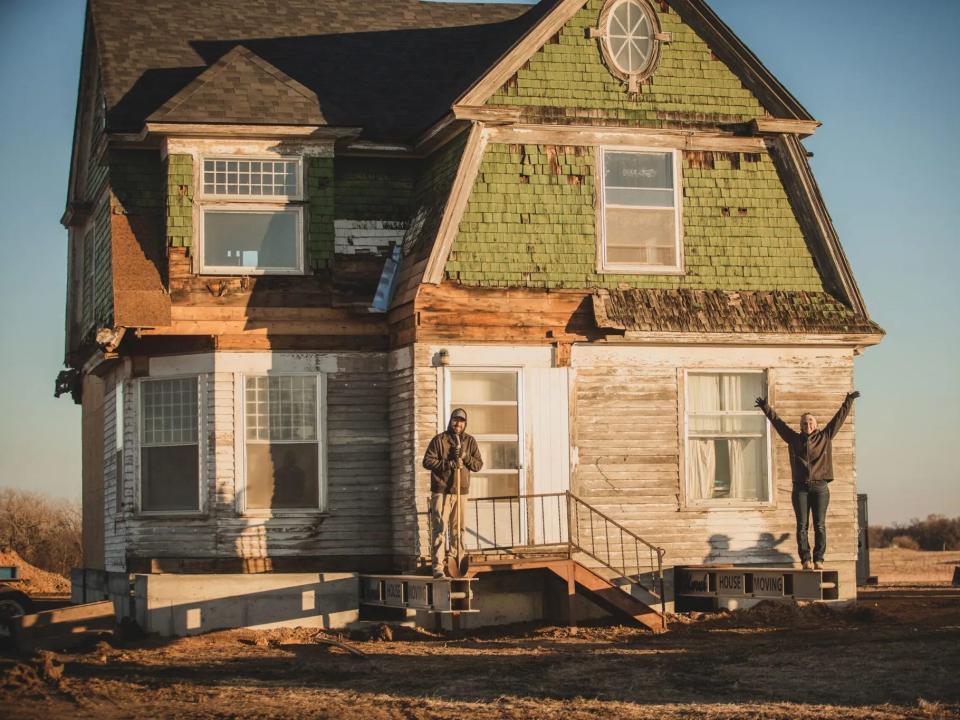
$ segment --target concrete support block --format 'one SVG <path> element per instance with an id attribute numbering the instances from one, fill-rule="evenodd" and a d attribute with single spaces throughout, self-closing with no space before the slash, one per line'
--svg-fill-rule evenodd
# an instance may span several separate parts
<path id="1" fill-rule="evenodd" d="M 342 628 L 359 618 L 359 576 L 355 573 L 265 573 L 261 574 L 147 574 L 135 576 L 134 604 L 137 623 L 146 631 L 166 636 L 192 635 L 219 629 L 246 627 L 260 629 L 280 627 L 314 627 L 328 629 Z"/>
<path id="2" fill-rule="evenodd" d="M 107 572 L 107 596 L 114 604 L 115 610 L 118 620 L 133 617 L 133 610 L 131 593 L 132 581 L 132 577 L 129 573 L 123 572 Z"/>
<path id="3" fill-rule="evenodd" d="M 71 572 L 71 604 L 81 604 L 95 602 L 106 599 L 108 595 L 107 584 L 107 574 L 105 570 L 84 568 L 73 568 Z"/>

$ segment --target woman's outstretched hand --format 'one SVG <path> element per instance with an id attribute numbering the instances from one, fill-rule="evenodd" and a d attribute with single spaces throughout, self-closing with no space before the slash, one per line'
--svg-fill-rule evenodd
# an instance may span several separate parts
<path id="1" fill-rule="evenodd" d="M 766 398 L 761 397 L 757 397 L 755 401 L 755 406 L 762 409 L 766 406 L 767 403 Z"/>
<path id="2" fill-rule="evenodd" d="M 848 392 L 847 398 L 855 400 L 861 396 L 860 392 L 855 390 L 849 393 Z"/>

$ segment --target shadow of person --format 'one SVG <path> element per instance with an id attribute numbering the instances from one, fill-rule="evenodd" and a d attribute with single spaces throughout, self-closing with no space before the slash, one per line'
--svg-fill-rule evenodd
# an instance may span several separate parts
<path id="1" fill-rule="evenodd" d="M 275 472 L 274 490 L 272 508 L 295 508 L 304 504 L 304 499 L 310 497 L 311 489 L 307 484 L 307 475 L 304 469 L 299 464 L 296 450 L 292 448 L 283 448 L 281 454 L 281 462 Z"/>
<path id="2" fill-rule="evenodd" d="M 758 535 L 755 543 L 751 546 L 739 549 L 731 549 L 731 538 L 727 535 L 718 533 L 711 535 L 708 540 L 709 550 L 703 561 L 704 564 L 769 565 L 792 564 L 794 560 L 792 556 L 778 549 L 791 535 L 785 532 L 778 537 L 769 532 L 763 532 Z"/>

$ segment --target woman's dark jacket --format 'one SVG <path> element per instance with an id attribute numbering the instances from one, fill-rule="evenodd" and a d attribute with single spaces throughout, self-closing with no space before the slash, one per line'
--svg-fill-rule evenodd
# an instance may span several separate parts
<path id="1" fill-rule="evenodd" d="M 431 440 L 423 459 L 423 467 L 431 471 L 431 493 L 456 493 L 456 462 L 458 451 L 453 431 L 448 430 L 437 435 Z M 477 441 L 470 435 L 464 433 L 459 437 L 462 445 L 461 455 L 464 467 L 460 469 L 460 492 L 466 495 L 469 491 L 471 471 L 476 473 L 482 469 L 483 464 Z"/>
<path id="2" fill-rule="evenodd" d="M 849 394 L 837 412 L 827 425 L 808 435 L 793 430 L 778 416 L 770 405 L 764 401 L 760 407 L 771 423 L 778 434 L 788 446 L 793 482 L 803 484 L 816 481 L 830 482 L 834 479 L 832 463 L 832 441 L 849 413 L 855 398 Z"/>

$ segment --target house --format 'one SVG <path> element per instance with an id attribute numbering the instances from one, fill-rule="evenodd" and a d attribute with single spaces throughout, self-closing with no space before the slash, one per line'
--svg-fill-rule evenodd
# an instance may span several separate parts
<path id="1" fill-rule="evenodd" d="M 585 566 L 622 567 L 626 576 L 665 572 L 660 599 L 672 601 L 672 568 L 705 564 L 796 565 L 788 454 L 752 403 L 761 394 L 794 422 L 804 410 L 829 418 L 852 385 L 854 357 L 884 334 L 870 319 L 801 145 L 820 125 L 701 0 L 542 0 L 538 5 L 456 4 L 410 0 L 152 3 L 131 10 L 120 0 L 89 0 L 67 207 L 69 246 L 65 371 L 57 381 L 83 408 L 84 569 L 75 577 L 79 596 L 112 594 L 126 613 L 161 607 L 183 609 L 168 631 L 286 619 L 336 625 L 356 616 L 356 574 L 412 572 L 425 562 L 429 482 L 419 458 L 454 406 L 465 406 L 486 460 L 467 509 L 471 549 L 480 554 L 567 541 L 582 530 L 579 512 L 628 534 L 626 545 L 594 527 L 581 543 Z M 839 573 L 838 596 L 853 598 L 857 545 L 853 419 L 836 438 L 827 563 Z M 231 614 L 215 601 L 252 595 L 275 598 L 285 587 L 297 605 L 288 619 Z"/>

